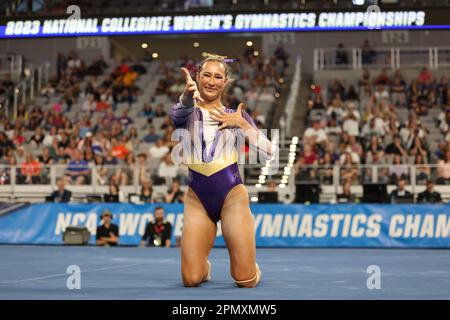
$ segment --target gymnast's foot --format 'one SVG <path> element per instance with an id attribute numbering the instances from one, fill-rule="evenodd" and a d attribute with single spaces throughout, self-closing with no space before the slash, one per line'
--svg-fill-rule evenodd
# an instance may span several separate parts
<path id="1" fill-rule="evenodd" d="M 203 281 L 201 282 L 207 282 L 211 280 L 211 272 L 212 266 L 209 260 L 207 260 L 207 274 Z"/>

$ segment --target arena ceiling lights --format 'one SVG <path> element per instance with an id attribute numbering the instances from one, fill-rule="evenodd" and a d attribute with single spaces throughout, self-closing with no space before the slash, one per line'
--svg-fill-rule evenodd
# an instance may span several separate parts
<path id="1" fill-rule="evenodd" d="M 180 15 L 128 17 L 95 17 L 76 19 L 15 20 L 6 21 L 6 25 L 0 26 L 0 38 L 35 37 L 86 36 L 98 36 L 148 34 L 172 34 L 225 32 L 229 33 L 240 32 L 310 31 L 353 30 L 388 29 L 418 29 L 435 27 L 450 28 L 450 26 L 431 26 L 426 24 L 427 16 L 424 11 L 382 11 L 378 12 L 358 11 L 351 11 L 347 12 L 331 12 L 263 13 L 241 14 L 216 14 Z"/>

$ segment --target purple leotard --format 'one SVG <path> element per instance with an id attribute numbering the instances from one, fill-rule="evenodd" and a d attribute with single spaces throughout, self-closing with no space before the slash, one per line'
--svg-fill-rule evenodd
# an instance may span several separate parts
<path id="1" fill-rule="evenodd" d="M 211 220 L 216 223 L 220 220 L 222 208 L 227 195 L 236 186 L 243 183 L 239 171 L 237 163 L 235 162 L 208 176 L 189 168 L 189 180 L 188 184 L 191 189 L 199 198 Z M 197 120 L 201 124 L 198 128 L 198 133 L 202 143 L 201 150 L 201 157 L 202 163 L 208 164 L 212 159 L 217 148 L 217 139 L 215 139 L 209 152 L 206 152 L 206 146 L 203 129 L 203 114 L 199 107 L 188 107 L 181 104 L 181 102 L 172 107 L 170 115 L 176 128 L 180 128 L 187 129 L 191 135 L 195 130 L 194 124 Z M 243 110 L 241 115 L 256 129 L 258 128 L 251 117 Z M 223 111 L 231 113 L 236 110 L 226 108 Z M 223 130 L 235 130 L 227 128 Z"/>

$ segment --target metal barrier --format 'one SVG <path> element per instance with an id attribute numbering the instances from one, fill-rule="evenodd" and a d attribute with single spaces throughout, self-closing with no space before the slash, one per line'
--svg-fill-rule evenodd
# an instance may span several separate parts
<path id="1" fill-rule="evenodd" d="M 336 195 L 340 192 L 344 180 L 349 179 L 354 187 L 369 183 L 386 183 L 394 186 L 398 177 L 403 177 L 410 190 L 415 193 L 424 189 L 427 179 L 434 179 L 436 186 L 442 187 L 447 186 L 449 190 L 446 197 L 450 197 L 450 178 L 445 177 L 445 172 L 450 170 L 450 163 L 445 164 L 397 165 L 388 164 L 384 165 L 314 165 L 302 166 L 297 169 L 294 167 L 291 174 L 295 175 L 295 179 L 290 179 L 295 184 L 319 183 L 328 193 Z M 22 164 L 12 166 L 0 165 L 0 197 L 15 198 L 15 193 L 32 196 L 40 195 L 51 192 L 56 184 L 57 179 L 68 176 L 68 165 L 41 165 L 34 169 L 33 165 L 27 166 Z M 113 176 L 120 177 L 121 173 L 128 175 L 128 183 L 119 187 L 129 193 L 139 193 L 142 180 L 150 178 L 159 180 L 154 182 L 154 186 L 167 186 L 171 179 L 162 178 L 157 176 L 157 165 L 143 166 L 137 164 L 132 167 L 121 165 L 103 165 L 99 166 L 88 165 L 83 183 L 77 184 L 75 179 L 70 179 L 69 187 L 81 194 L 94 194 L 107 192 L 109 180 Z M 181 184 L 186 186 L 187 178 L 186 172 L 180 169 L 177 177 L 181 179 Z M 248 188 L 250 192 L 262 191 L 249 184 Z"/>
<path id="2" fill-rule="evenodd" d="M 50 76 L 50 72 L 51 66 L 50 62 L 45 62 L 34 69 L 32 64 L 28 65 L 25 72 L 24 77 L 14 88 L 13 109 L 13 114 L 16 115 L 18 106 L 19 103 L 24 104 L 33 100 L 35 95 L 35 91 L 40 92 L 43 86 L 47 84 L 49 80 Z"/>
<path id="3" fill-rule="evenodd" d="M 22 72 L 23 57 L 21 55 L 11 54 L 8 54 L 4 55 L 0 55 L 0 76 L 3 75 L 11 75 L 11 80 L 15 81 L 19 78 Z"/>
<path id="4" fill-rule="evenodd" d="M 444 67 L 450 67 L 450 47 L 431 47 L 427 48 L 421 47 L 379 47 L 368 50 L 364 50 L 360 48 L 349 48 L 339 51 L 335 48 L 324 48 L 314 49 L 314 71 L 325 70 L 356 70 L 364 68 L 380 68 L 397 69 L 401 67 L 406 68 L 417 68 L 425 66 L 434 70 Z"/>

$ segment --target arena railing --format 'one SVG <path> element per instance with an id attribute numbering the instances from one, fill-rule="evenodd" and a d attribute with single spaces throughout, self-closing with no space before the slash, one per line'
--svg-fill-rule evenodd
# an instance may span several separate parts
<path id="1" fill-rule="evenodd" d="M 305 184 L 318 183 L 322 188 L 322 193 L 327 197 L 332 197 L 342 192 L 343 183 L 347 180 L 351 181 L 352 188 L 357 194 L 362 194 L 362 185 L 373 183 L 384 183 L 389 185 L 389 190 L 394 189 L 398 178 L 404 178 L 409 191 L 415 194 L 424 190 L 427 180 L 433 180 L 438 191 L 440 191 L 445 198 L 450 198 L 450 176 L 446 177 L 446 171 L 450 171 L 450 162 L 442 165 L 434 164 L 425 164 L 415 165 L 407 164 L 395 165 L 391 164 L 377 165 L 310 165 L 301 166 L 295 171 L 295 184 Z"/>
<path id="2" fill-rule="evenodd" d="M 280 127 L 285 130 L 285 135 L 290 136 L 292 121 L 300 85 L 301 81 L 301 63 L 302 61 L 300 56 L 297 56 L 295 67 L 295 70 L 292 82 L 291 84 L 289 96 L 286 103 L 284 116 L 280 120 Z"/>
<path id="3" fill-rule="evenodd" d="M 13 109 L 13 114 L 16 114 L 19 103 L 25 104 L 30 101 L 34 99 L 36 90 L 39 93 L 44 85 L 48 83 L 50 76 L 50 72 L 51 66 L 50 62 L 44 62 L 36 68 L 33 67 L 33 65 L 28 65 L 24 74 L 23 78 L 20 82 L 16 84 L 14 88 Z"/>
<path id="4" fill-rule="evenodd" d="M 9 75 L 11 75 L 11 80 L 15 81 L 20 77 L 22 70 L 23 58 L 21 55 L 11 54 L 4 54 L 0 55 L 0 76 Z"/>
<path id="5" fill-rule="evenodd" d="M 401 68 L 420 68 L 426 66 L 430 69 L 434 70 L 441 68 L 450 67 L 450 47 L 379 47 L 367 50 L 352 47 L 341 50 L 345 53 L 346 59 L 337 56 L 337 48 L 322 48 L 314 49 L 314 54 L 313 58 L 315 71 L 326 70 L 359 70 L 365 68 L 386 68 L 394 70 Z"/>
<path id="6" fill-rule="evenodd" d="M 398 165 L 387 164 L 385 165 L 354 165 L 350 166 L 334 165 L 314 165 L 302 166 L 291 172 L 295 177 L 295 184 L 304 184 L 319 183 L 325 198 L 331 198 L 342 192 L 342 186 L 346 179 L 351 180 L 352 188 L 357 193 L 362 193 L 362 185 L 368 183 L 387 183 L 390 189 L 394 188 L 398 177 L 403 177 L 406 181 L 407 189 L 416 194 L 425 188 L 425 184 L 428 179 L 435 181 L 436 189 L 441 192 L 444 198 L 450 198 L 450 179 L 443 175 L 450 170 L 450 164 L 439 165 L 433 164 L 411 165 L 406 164 Z M 82 201 L 89 195 L 98 195 L 108 193 L 109 182 L 112 176 L 116 176 L 121 191 L 127 195 L 132 194 L 139 194 L 141 189 L 141 182 L 149 177 L 153 178 L 153 188 L 159 195 L 164 195 L 172 180 L 163 178 L 157 176 L 157 166 L 141 166 L 137 164 L 133 167 L 122 165 L 105 165 L 97 166 L 89 165 L 86 174 L 84 183 L 77 185 L 76 183 L 66 184 L 67 189 L 72 191 L 75 197 Z M 65 177 L 68 171 L 68 165 L 42 165 L 35 171 L 29 168 L 29 172 L 36 172 L 28 178 L 23 173 L 24 167 L 20 165 L 12 166 L 0 165 L 0 198 L 7 201 L 16 201 L 22 199 L 33 199 L 37 201 L 44 199 L 55 190 L 57 179 Z M 187 174 L 180 168 L 178 176 L 182 186 L 182 191 L 186 188 Z M 125 185 L 121 185 L 120 180 L 121 172 L 128 176 L 128 181 Z M 253 193 L 264 190 L 255 188 L 249 184 L 249 192 Z"/>

